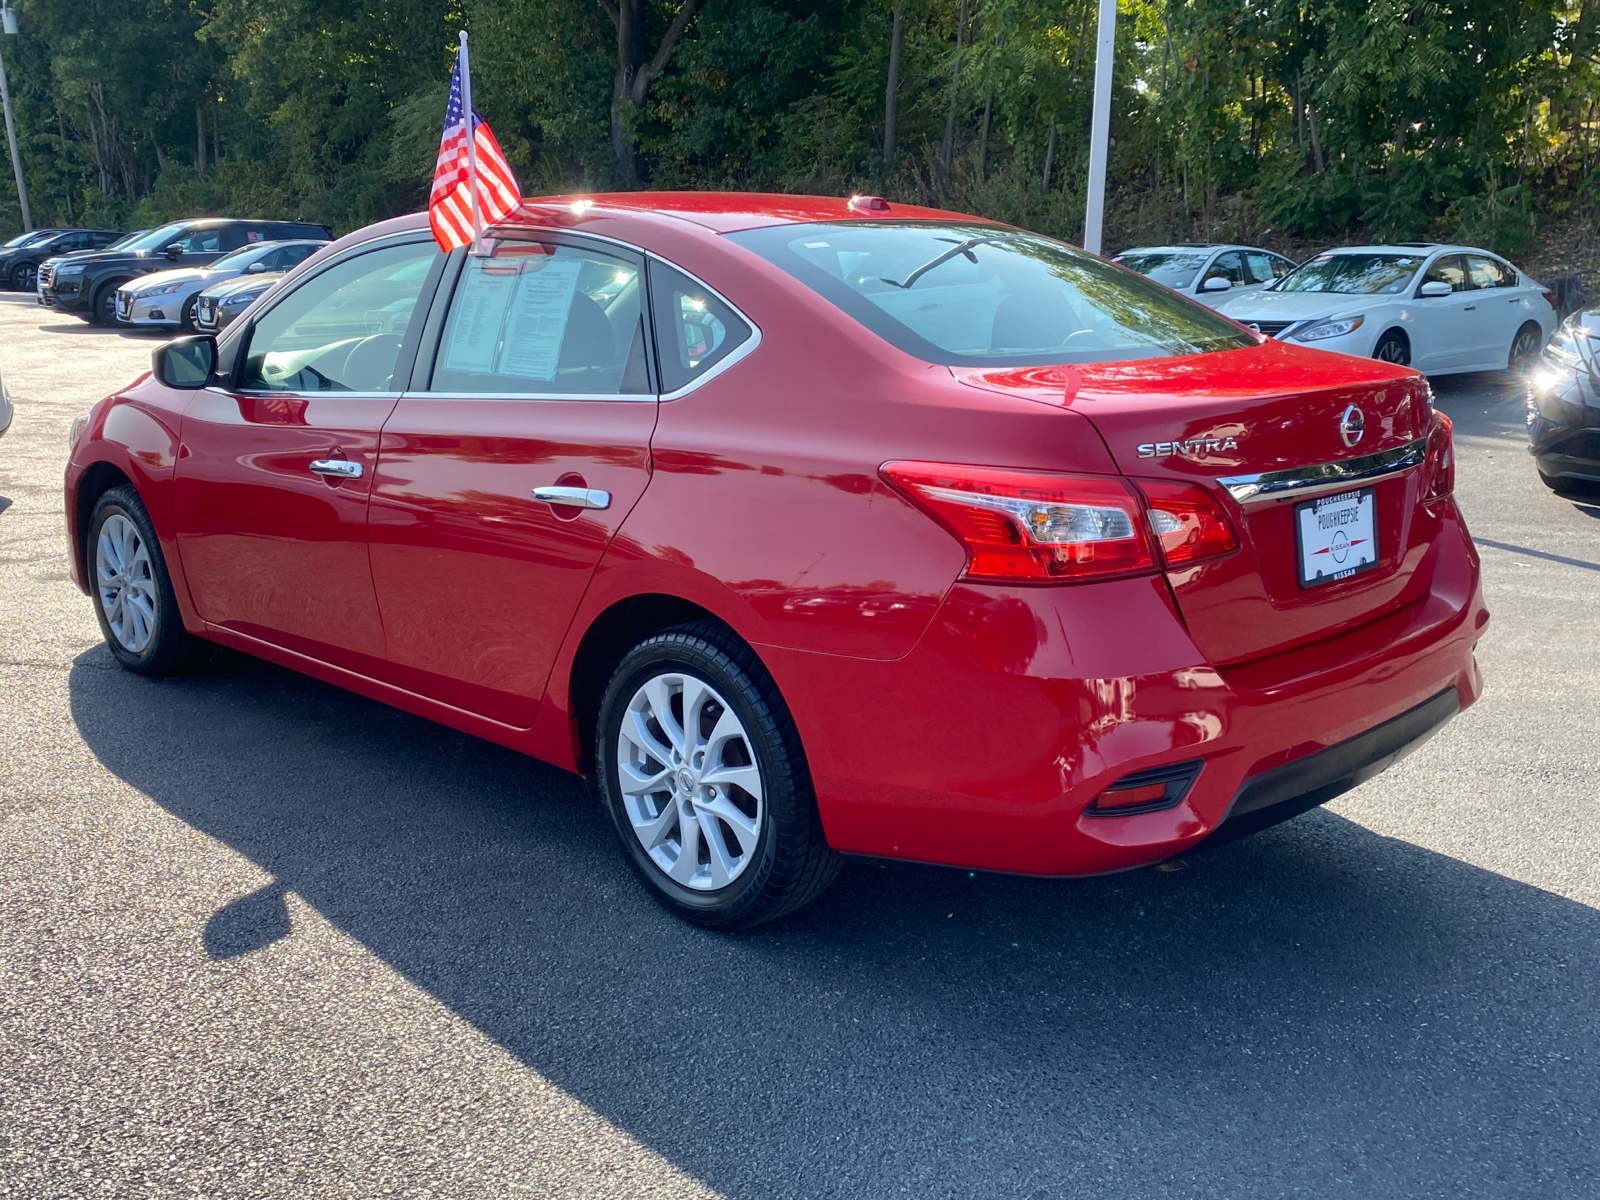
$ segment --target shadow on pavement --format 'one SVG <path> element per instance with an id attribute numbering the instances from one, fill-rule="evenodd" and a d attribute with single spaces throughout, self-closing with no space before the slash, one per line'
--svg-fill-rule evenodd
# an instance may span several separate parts
<path id="1" fill-rule="evenodd" d="M 282 897 L 286 889 L 544 1076 L 681 1167 L 728 1194 L 775 1196 L 1289 1196 L 1595 1195 L 1600 1169 L 1600 912 L 1317 811 L 1260 836 L 1193 859 L 1188 871 L 1049 882 L 907 866 L 851 865 L 823 900 L 776 926 L 735 938 L 690 929 L 658 910 L 629 876 L 600 813 L 577 780 L 536 762 L 260 662 L 226 653 L 197 675 L 157 683 L 114 670 L 103 647 L 80 655 L 70 677 L 72 714 L 104 765 L 181 819 L 258 863 L 275 883 L 220 910 L 195 936 L 212 956 L 241 955 L 291 933 Z"/>

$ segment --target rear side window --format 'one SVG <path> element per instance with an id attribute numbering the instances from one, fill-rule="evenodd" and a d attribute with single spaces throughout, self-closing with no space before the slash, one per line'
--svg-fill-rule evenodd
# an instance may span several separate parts
<path id="1" fill-rule="evenodd" d="M 649 266 L 652 309 L 663 393 L 674 392 L 707 373 L 752 336 L 752 328 L 731 308 L 708 289 L 681 272 L 654 260 Z"/>
<path id="2" fill-rule="evenodd" d="M 1224 318 L 1145 277 L 1048 238 L 1001 226 L 972 223 L 903 221 L 772 226 L 725 235 L 783 269 L 897 348 L 930 362 L 954 365 L 1041 365 L 1183 355 L 1255 345 L 1255 339 Z"/>
<path id="3" fill-rule="evenodd" d="M 1504 264 L 1485 256 L 1469 255 L 1467 261 L 1469 274 L 1474 288 L 1483 289 L 1515 287 L 1516 283 L 1515 273 Z"/>
<path id="4" fill-rule="evenodd" d="M 453 296 L 430 385 L 433 392 L 476 394 L 624 395 L 649 392 L 641 302 L 643 279 L 637 262 L 590 249 L 550 243 L 507 240 L 497 243 L 493 257 L 468 257 Z"/>

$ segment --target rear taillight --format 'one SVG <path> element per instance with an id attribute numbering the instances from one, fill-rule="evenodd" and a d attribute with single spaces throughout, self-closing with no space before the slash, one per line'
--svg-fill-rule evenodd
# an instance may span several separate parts
<path id="1" fill-rule="evenodd" d="M 1453 491 L 1455 472 L 1452 423 L 1444 413 L 1436 411 L 1426 444 L 1421 501 L 1425 503 L 1451 495 Z"/>
<path id="2" fill-rule="evenodd" d="M 1030 472 L 1009 469 L 916 462 L 890 462 L 881 467 L 884 477 L 947 527 L 963 544 L 969 557 L 964 577 L 975 581 L 1037 583 L 1068 582 L 1155 571 L 1156 565 L 1139 496 L 1119 477 Z"/>
<path id="3" fill-rule="evenodd" d="M 1548 289 L 1541 289 L 1541 294 L 1553 310 L 1558 310 L 1557 297 L 1553 291 Z"/>
<path id="4" fill-rule="evenodd" d="M 1140 479 L 1134 482 L 1147 498 L 1149 521 L 1167 565 L 1173 568 L 1238 549 L 1238 539 L 1225 513 L 1216 499 L 1200 485 L 1164 480 Z"/>

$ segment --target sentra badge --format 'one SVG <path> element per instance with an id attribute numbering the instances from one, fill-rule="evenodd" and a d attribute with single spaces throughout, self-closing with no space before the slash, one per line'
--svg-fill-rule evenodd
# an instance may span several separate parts
<path id="1" fill-rule="evenodd" d="M 1140 459 L 1174 456 L 1198 457 L 1211 454 L 1235 451 L 1239 448 L 1234 437 L 1228 436 L 1223 438 L 1209 437 L 1192 438 L 1180 441 L 1167 441 L 1137 445 L 1137 454 Z"/>

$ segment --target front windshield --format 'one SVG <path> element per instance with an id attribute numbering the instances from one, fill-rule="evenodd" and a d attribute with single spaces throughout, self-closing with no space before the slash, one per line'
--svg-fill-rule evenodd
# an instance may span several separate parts
<path id="1" fill-rule="evenodd" d="M 258 242 L 236 250 L 213 261 L 206 270 L 241 270 L 271 248 L 271 244 Z"/>
<path id="2" fill-rule="evenodd" d="M 1359 254 L 1323 254 L 1314 257 L 1280 280 L 1272 290 L 1284 292 L 1323 292 L 1343 294 L 1397 294 L 1404 290 L 1422 263 L 1424 257 L 1417 255 Z"/>
<path id="3" fill-rule="evenodd" d="M 26 243 L 37 239 L 45 235 L 37 231 L 31 231 L 20 234 L 5 242 L 0 248 L 7 249 L 19 247 Z"/>
<path id="4" fill-rule="evenodd" d="M 1182 289 L 1189 287 L 1206 260 L 1205 254 L 1186 252 L 1161 251 L 1136 251 L 1118 255 L 1112 260 L 1169 287 Z"/>
<path id="5" fill-rule="evenodd" d="M 726 235 L 795 277 L 897 348 L 928 361 L 948 365 L 1017 366 L 1109 361 L 1189 354 L 1255 345 L 1255 339 L 1226 319 L 1148 279 L 1052 239 L 1002 226 L 973 223 L 902 221 L 778 225 Z"/>
<path id="6" fill-rule="evenodd" d="M 118 248 L 131 251 L 143 251 L 164 250 L 166 246 L 179 239 L 188 227 L 187 223 L 176 222 L 158 228 Z"/>
<path id="7" fill-rule="evenodd" d="M 144 236 L 150 230 L 137 230 L 124 235 L 106 247 L 107 250 L 119 250 L 128 248 L 135 242 Z"/>

